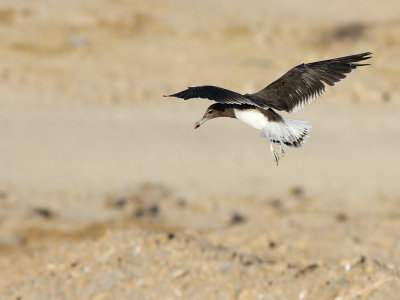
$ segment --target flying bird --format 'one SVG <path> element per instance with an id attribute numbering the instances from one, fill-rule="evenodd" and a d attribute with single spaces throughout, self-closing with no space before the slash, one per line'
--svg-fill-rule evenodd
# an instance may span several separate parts
<path id="1" fill-rule="evenodd" d="M 357 63 L 371 58 L 372 53 L 367 52 L 359 54 L 309 63 L 303 63 L 291 69 L 282 76 L 258 92 L 251 94 L 242 94 L 220 87 L 207 85 L 203 86 L 189 87 L 185 90 L 163 97 L 175 97 L 187 100 L 193 98 L 203 98 L 217 102 L 208 107 L 202 118 L 194 125 L 195 130 L 208 120 L 220 117 L 226 117 L 235 118 L 254 128 L 260 130 L 260 136 L 266 138 L 270 141 L 270 149 L 277 165 L 280 157 L 273 147 L 273 143 L 279 145 L 281 158 L 284 154 L 283 145 L 291 147 L 301 147 L 309 136 L 311 127 L 309 121 L 285 118 L 275 111 L 295 112 L 322 94 L 325 90 L 325 85 L 334 86 L 338 82 L 347 77 L 348 73 L 360 66 L 365 66 L 370 64 Z"/>

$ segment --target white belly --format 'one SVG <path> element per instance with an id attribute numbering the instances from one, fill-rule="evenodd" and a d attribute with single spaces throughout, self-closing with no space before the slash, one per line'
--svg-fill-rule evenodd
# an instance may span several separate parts
<path id="1" fill-rule="evenodd" d="M 260 112 L 256 110 L 248 109 L 250 110 L 240 110 L 234 109 L 235 115 L 237 119 L 241 121 L 250 126 L 260 130 L 265 126 L 267 125 L 267 118 Z"/>

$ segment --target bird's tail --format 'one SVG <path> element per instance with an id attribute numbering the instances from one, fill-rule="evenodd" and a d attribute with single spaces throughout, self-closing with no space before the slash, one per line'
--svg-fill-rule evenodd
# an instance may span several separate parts
<path id="1" fill-rule="evenodd" d="M 284 118 L 281 115 L 281 119 L 277 122 L 269 121 L 267 125 L 263 127 L 259 136 L 268 138 L 271 142 L 280 144 L 284 144 L 290 147 L 301 147 L 305 142 L 309 135 L 311 128 L 310 122 L 306 120 L 299 120 Z"/>

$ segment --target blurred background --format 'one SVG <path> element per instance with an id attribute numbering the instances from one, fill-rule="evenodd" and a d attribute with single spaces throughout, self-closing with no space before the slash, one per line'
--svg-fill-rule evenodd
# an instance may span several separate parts
<path id="1" fill-rule="evenodd" d="M 173 297 L 191 297 L 189 291 L 220 300 L 218 292 L 229 281 L 236 289 L 232 296 L 227 286 L 226 298 L 262 299 L 260 295 L 292 298 L 301 294 L 328 298 L 364 295 L 377 297 L 394 295 L 398 258 L 392 257 L 399 249 L 400 202 L 399 167 L 400 18 L 397 0 L 373 1 L 236 1 L 152 0 L 148 1 L 70 0 L 14 1 L 0 0 L 0 266 L 7 271 L 1 275 L 0 286 L 5 298 L 20 296 L 33 288 L 37 293 L 54 299 L 95 297 L 101 286 L 84 268 L 71 270 L 54 263 L 65 257 L 69 264 L 83 256 L 98 274 L 104 263 L 90 256 L 94 249 L 110 248 L 116 240 L 129 258 L 135 246 L 148 250 L 140 272 L 120 271 L 131 280 L 120 282 L 116 294 L 116 285 L 109 286 L 104 297 L 128 298 L 133 295 L 129 284 L 135 286 L 138 299 L 148 292 L 156 298 L 166 291 Z M 212 102 L 197 99 L 186 101 L 161 96 L 184 90 L 187 86 L 216 85 L 247 94 L 259 90 L 297 64 L 367 52 L 372 52 L 371 66 L 359 68 L 346 79 L 290 118 L 310 120 L 313 127 L 307 144 L 302 149 L 288 149 L 279 166 L 275 166 L 266 141 L 258 137 L 258 132 L 233 119 L 215 119 L 194 132 L 193 126 Z M 198 254 L 195 260 L 210 269 L 203 274 L 181 252 L 181 244 L 169 246 L 176 260 L 186 262 L 172 274 L 189 281 L 173 283 L 149 270 L 153 257 L 158 257 L 157 266 L 174 259 L 158 250 L 158 234 L 170 233 L 193 237 L 197 242 L 184 247 L 195 253 L 201 247 L 214 252 L 212 261 Z M 301 287 L 289 287 L 286 276 L 307 273 L 310 265 L 337 278 L 339 283 L 325 295 L 325 290 L 310 287 L 310 278 L 299 278 Z M 221 271 L 229 259 L 219 253 L 218 247 L 234 252 L 250 253 L 256 268 L 247 272 L 249 287 L 238 274 Z M 360 256 L 369 258 L 371 273 L 360 271 L 355 277 L 342 283 L 342 266 L 351 265 Z M 226 281 L 205 288 L 194 284 L 201 274 L 212 280 L 215 273 Z M 269 275 L 283 281 L 272 286 L 258 276 L 268 262 Z M 46 274 L 42 282 L 51 283 L 45 290 L 34 289 L 38 274 Z M 66 287 L 59 284 L 72 271 L 77 272 Z M 248 265 L 239 260 L 239 274 Z M 374 260 L 393 268 L 378 268 Z M 123 243 L 132 238 L 138 245 Z M 315 274 L 314 281 L 327 279 Z M 57 250 L 44 252 L 50 246 Z M 48 271 L 49 259 L 54 262 Z"/>

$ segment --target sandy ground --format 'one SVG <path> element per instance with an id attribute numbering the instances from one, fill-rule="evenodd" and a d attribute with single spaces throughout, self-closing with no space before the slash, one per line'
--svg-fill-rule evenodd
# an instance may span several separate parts
<path id="1" fill-rule="evenodd" d="M 397 0 L 377 1 L 292 2 L 272 1 L 155 1 L 60 1 L 22 1 L 0 1 L 0 269 L 0 299 L 371 299 L 398 299 L 400 287 L 400 205 L 399 156 L 400 26 Z M 255 130 L 231 119 L 210 121 L 194 132 L 193 125 L 203 114 L 210 102 L 202 100 L 185 101 L 161 97 L 193 85 L 214 84 L 245 93 L 258 90 L 299 63 L 365 52 L 374 52 L 371 66 L 358 69 L 347 79 L 292 117 L 311 120 L 313 127 L 308 143 L 301 149 L 289 149 L 277 168 L 266 143 Z"/>

